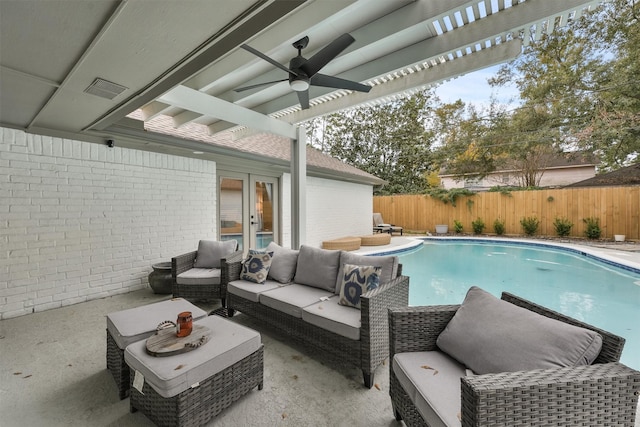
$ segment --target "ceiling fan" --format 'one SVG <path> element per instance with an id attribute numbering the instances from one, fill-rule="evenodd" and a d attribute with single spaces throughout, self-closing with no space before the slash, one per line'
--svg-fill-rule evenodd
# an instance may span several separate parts
<path id="1" fill-rule="evenodd" d="M 239 92 L 288 80 L 292 90 L 296 91 L 302 109 L 309 109 L 309 85 L 341 89 L 345 89 L 363 92 L 370 92 L 371 86 L 336 77 L 318 73 L 324 66 L 336 57 L 356 40 L 349 34 L 343 34 L 334 40 L 311 57 L 307 59 L 302 56 L 302 51 L 308 44 L 309 40 L 307 36 L 291 44 L 298 50 L 298 55 L 290 60 L 288 68 L 253 48 L 245 44 L 240 47 L 265 60 L 288 73 L 288 79 L 283 79 L 242 87 L 234 91 Z"/>

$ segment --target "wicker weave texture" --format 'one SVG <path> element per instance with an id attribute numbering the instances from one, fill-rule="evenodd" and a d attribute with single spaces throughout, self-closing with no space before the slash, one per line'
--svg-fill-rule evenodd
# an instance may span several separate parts
<path id="1" fill-rule="evenodd" d="M 385 245 L 389 244 L 391 239 L 391 235 L 386 233 L 379 233 L 365 236 L 360 236 L 362 246 L 374 246 Z"/>
<path id="2" fill-rule="evenodd" d="M 294 339 L 314 347 L 326 354 L 334 357 L 342 361 L 350 363 L 362 369 L 365 380 L 365 385 L 370 387 L 374 384 L 366 378 L 371 378 L 376 369 L 388 356 L 389 347 L 388 320 L 387 309 L 395 307 L 406 307 L 408 303 L 409 283 L 409 278 L 405 276 L 399 276 L 392 281 L 364 294 L 361 298 L 361 319 L 360 340 L 356 341 L 333 333 L 292 316 L 232 294 L 227 294 L 227 305 L 229 309 L 237 310 L 245 314 L 256 318 L 268 326 L 279 330 Z M 229 270 L 230 280 L 238 280 L 231 271 L 237 270 L 237 266 L 230 265 Z"/>
<path id="3" fill-rule="evenodd" d="M 127 397 L 129 394 L 130 371 L 124 360 L 124 350 L 119 348 L 117 344 L 107 328 L 106 337 L 106 352 L 107 368 L 111 373 L 116 383 L 118 389 L 119 397 L 121 400 Z"/>
<path id="4" fill-rule="evenodd" d="M 172 258 L 172 280 L 173 278 L 172 289 L 173 297 L 181 297 L 188 300 L 194 301 L 201 300 L 220 299 L 224 301 L 226 296 L 226 285 L 225 278 L 222 271 L 219 284 L 203 285 L 194 285 L 178 284 L 176 279 L 178 275 L 194 267 L 195 259 L 196 261 L 197 251 L 194 251 Z M 237 257 L 238 252 L 242 256 L 242 251 L 236 251 L 227 258 Z M 221 265 L 224 265 L 226 258 L 221 260 Z"/>
<path id="5" fill-rule="evenodd" d="M 622 426 L 633 427 L 640 389 L 640 373 L 622 364 L 614 362 L 587 366 L 481 375 L 473 377 L 465 377 L 462 381 L 462 426 L 494 426 L 498 425 L 521 426 Z"/>
<path id="6" fill-rule="evenodd" d="M 593 365 L 576 367 L 472 376 L 462 379 L 462 406 L 460 415 L 463 426 L 591 426 L 595 425 L 634 426 L 636 409 L 640 392 L 640 373 L 617 362 L 624 345 L 624 339 L 522 299 L 514 295 L 505 293 L 503 299 L 546 316 L 597 331 L 603 335 L 603 357 L 599 357 Z M 436 340 L 456 312 L 458 305 L 442 306 L 410 307 L 389 310 L 390 359 L 397 353 L 436 350 Z M 390 394 L 394 411 L 409 426 L 422 426 L 426 424 L 390 368 Z M 611 363 L 598 363 L 603 359 Z"/>
<path id="7" fill-rule="evenodd" d="M 139 410 L 143 413 L 158 426 L 200 426 L 205 425 L 224 409 L 256 387 L 261 391 L 263 386 L 264 346 L 257 351 L 226 369 L 199 383 L 197 387 L 191 388 L 171 398 L 165 398 L 159 395 L 146 381 L 141 393 L 133 387 L 133 376 L 131 376 L 131 391 L 130 404 L 131 412 Z"/>
<path id="8" fill-rule="evenodd" d="M 359 249 L 361 245 L 361 239 L 358 237 L 345 237 L 343 238 L 325 241 L 322 242 L 322 248 L 329 250 L 339 250 L 350 251 Z"/>

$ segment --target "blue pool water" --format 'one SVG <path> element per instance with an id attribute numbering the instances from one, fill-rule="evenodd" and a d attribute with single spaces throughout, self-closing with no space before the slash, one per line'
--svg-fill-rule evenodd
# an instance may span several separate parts
<path id="1" fill-rule="evenodd" d="M 460 304 L 470 286 L 478 286 L 498 297 L 506 291 L 618 335 L 627 339 L 620 362 L 640 370 L 640 273 L 616 267 L 577 253 L 541 246 L 478 242 L 445 242 L 425 241 L 424 245 L 413 251 L 399 254 L 404 274 L 410 277 L 409 305 Z"/>

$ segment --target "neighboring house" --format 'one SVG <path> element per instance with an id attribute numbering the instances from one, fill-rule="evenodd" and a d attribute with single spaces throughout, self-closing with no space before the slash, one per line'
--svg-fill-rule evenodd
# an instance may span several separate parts
<path id="1" fill-rule="evenodd" d="M 591 178 L 565 186 L 569 188 L 580 187 L 593 187 L 616 186 L 633 186 L 640 185 L 640 163 L 638 163 L 633 165 L 621 168 L 611 172 L 601 174 Z"/>
<path id="2" fill-rule="evenodd" d="M 595 176 L 598 163 L 592 156 L 573 153 L 567 153 L 563 155 L 554 156 L 543 162 L 544 166 L 539 187 L 560 187 L 590 178 Z M 465 188 L 475 191 L 484 191 L 497 186 L 521 186 L 521 170 L 514 168 L 506 168 L 492 172 L 480 179 L 474 176 L 463 178 L 445 172 L 440 174 L 441 184 L 445 189 L 458 188 Z"/>

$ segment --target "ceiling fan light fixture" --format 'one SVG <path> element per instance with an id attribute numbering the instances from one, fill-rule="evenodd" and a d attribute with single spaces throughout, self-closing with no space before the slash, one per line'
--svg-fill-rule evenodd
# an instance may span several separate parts
<path id="1" fill-rule="evenodd" d="M 290 86 L 292 90 L 300 92 L 305 91 L 310 87 L 309 82 L 304 80 L 293 80 L 291 81 L 290 82 Z"/>

